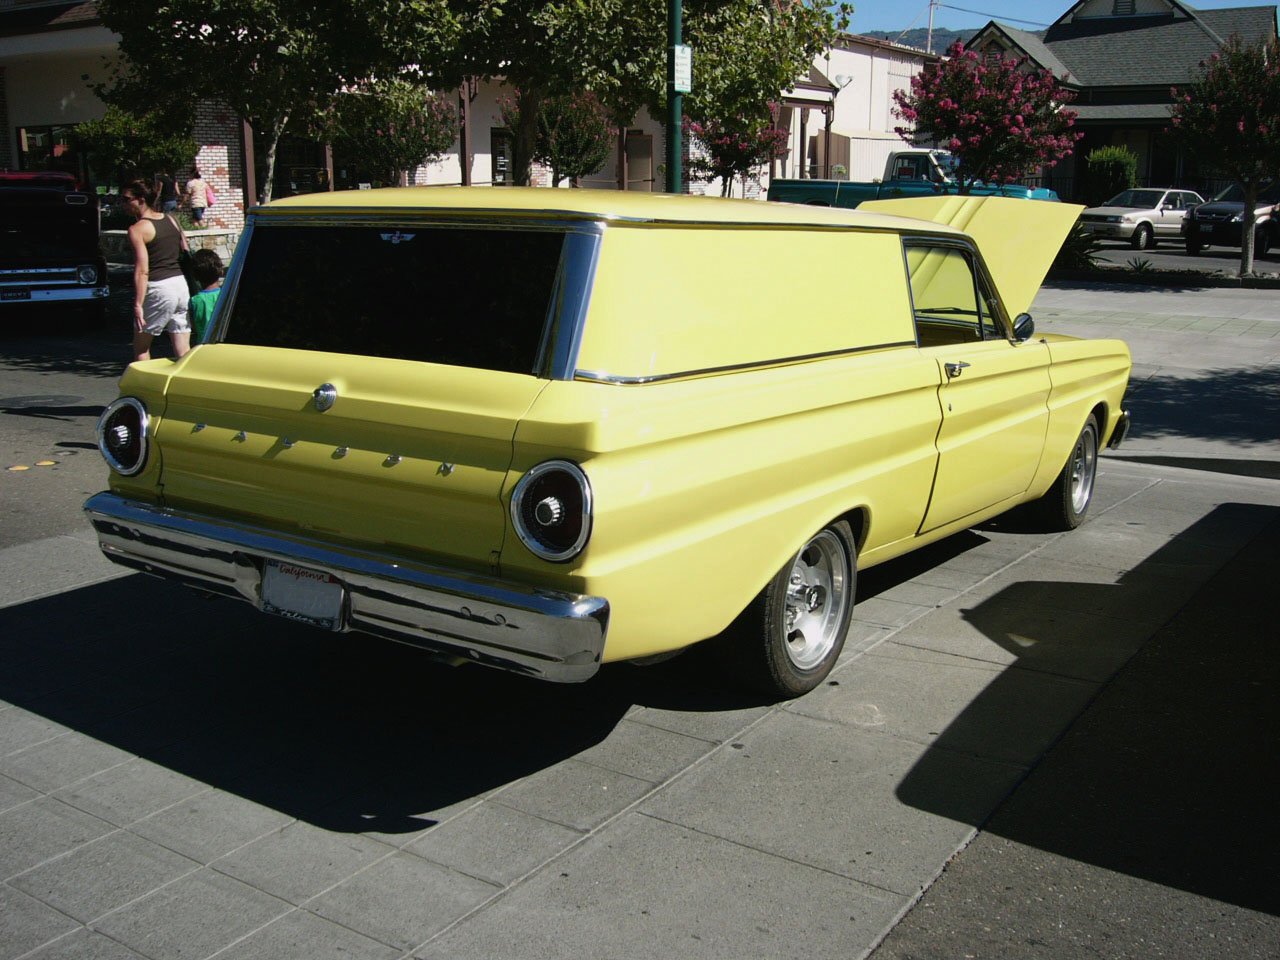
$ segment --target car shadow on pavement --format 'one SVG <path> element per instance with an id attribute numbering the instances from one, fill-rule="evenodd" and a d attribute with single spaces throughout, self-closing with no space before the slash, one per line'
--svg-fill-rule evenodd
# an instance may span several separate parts
<path id="1" fill-rule="evenodd" d="M 1280 439 L 1280 369 L 1270 368 L 1236 369 L 1208 370 L 1194 377 L 1159 375 L 1131 384 L 1126 399 L 1133 421 L 1132 440 L 1174 436 L 1201 437 L 1222 441 L 1249 442 L 1274 442 Z"/>
<path id="2" fill-rule="evenodd" d="M 1280 508 L 1233 502 L 1221 505 L 1113 583 L 1018 582 L 967 611 L 965 619 L 1001 648 L 1018 656 L 935 740 L 896 788 L 899 799 L 913 807 L 964 822 L 964 786 L 949 780 L 956 752 L 983 755 L 983 743 L 1001 740 L 1011 724 L 1036 723 L 1021 710 L 1028 671 L 1108 681 L 1076 716 L 1067 705 L 1035 732 L 1053 744 L 1022 781 L 983 822 L 969 821 L 997 836 L 1059 856 L 1257 911 L 1280 915 L 1280 876 L 1274 867 L 1280 851 L 1275 830 L 1277 731 L 1280 727 L 1280 650 L 1269 600 L 1280 575 Z M 1109 655 L 1116 671 L 1093 676 L 1071 672 L 1082 663 L 1105 664 Z M 1221 569 L 1206 553 L 1225 558 L 1222 542 L 1249 541 Z M 1027 638 L 1029 620 L 1039 613 L 1040 634 Z"/>
<path id="3" fill-rule="evenodd" d="M 434 825 L 430 813 L 479 796 L 569 758 L 604 740 L 634 704 L 697 711 L 738 710 L 765 702 L 732 688 L 701 649 L 653 666 L 607 665 L 589 684 L 554 684 L 473 666 L 447 666 L 418 649 L 355 633 L 333 634 L 261 614 L 245 603 L 203 596 L 174 583 L 137 574 L 0 609 L 0 699 L 105 744 L 325 829 L 347 832 L 409 833 Z"/>

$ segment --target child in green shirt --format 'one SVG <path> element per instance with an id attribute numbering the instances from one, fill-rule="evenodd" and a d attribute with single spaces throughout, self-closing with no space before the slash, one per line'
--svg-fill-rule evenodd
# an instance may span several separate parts
<path id="1" fill-rule="evenodd" d="M 191 297 L 189 307 L 189 319 L 192 329 L 191 344 L 196 345 L 204 342 L 206 334 L 221 288 L 224 271 L 222 260 L 214 250 L 202 249 L 194 252 L 192 256 L 194 276 L 201 285 L 201 290 Z"/>

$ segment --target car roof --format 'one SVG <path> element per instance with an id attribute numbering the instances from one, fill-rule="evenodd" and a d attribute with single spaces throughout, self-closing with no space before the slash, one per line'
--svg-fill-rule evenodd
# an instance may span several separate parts
<path id="1" fill-rule="evenodd" d="M 280 199 L 253 211 L 257 216 L 290 215 L 307 211 L 331 213 L 425 213 L 430 211 L 577 220 L 603 220 L 654 223 L 700 223 L 828 227 L 838 226 L 958 234 L 963 232 L 947 225 L 895 216 L 831 207 L 721 198 L 587 189 L 428 186 L 314 193 Z"/>

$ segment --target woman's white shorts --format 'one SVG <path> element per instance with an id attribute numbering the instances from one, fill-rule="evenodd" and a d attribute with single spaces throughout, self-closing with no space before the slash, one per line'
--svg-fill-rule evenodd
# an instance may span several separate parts
<path id="1" fill-rule="evenodd" d="M 143 301 L 144 332 L 156 336 L 167 331 L 180 334 L 189 333 L 191 329 L 188 318 L 189 288 L 185 276 L 180 275 L 149 283 Z"/>

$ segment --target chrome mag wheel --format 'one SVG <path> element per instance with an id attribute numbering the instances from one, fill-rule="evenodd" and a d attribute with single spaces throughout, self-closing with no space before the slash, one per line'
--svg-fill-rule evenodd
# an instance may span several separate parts
<path id="1" fill-rule="evenodd" d="M 1072 510 L 1078 514 L 1083 514 L 1091 501 L 1096 474 L 1098 450 L 1098 438 L 1096 426 L 1092 418 L 1082 431 L 1073 450 L 1070 468 L 1070 493 Z"/>
<path id="2" fill-rule="evenodd" d="M 846 610 L 850 601 L 849 562 L 844 543 L 831 529 L 824 529 L 811 539 L 793 561 L 788 577 L 782 626 L 787 657 L 797 670 L 810 671 L 824 662 L 843 633 L 847 621 Z"/>

